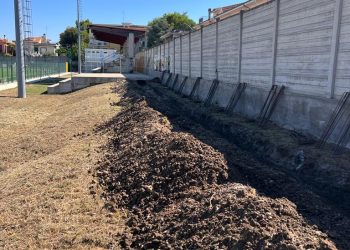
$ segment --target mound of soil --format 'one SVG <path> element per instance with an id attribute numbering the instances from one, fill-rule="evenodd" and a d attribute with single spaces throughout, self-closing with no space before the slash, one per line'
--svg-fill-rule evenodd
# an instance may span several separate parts
<path id="1" fill-rule="evenodd" d="M 96 176 L 103 189 L 103 197 L 110 208 L 129 208 L 128 224 L 131 234 L 125 235 L 120 243 L 124 249 L 269 249 L 336 249 L 332 242 L 314 226 L 309 226 L 297 212 L 294 204 L 285 199 L 272 199 L 256 194 L 255 189 L 239 184 L 227 183 L 228 175 L 227 164 L 222 154 L 197 139 L 191 135 L 172 131 L 172 127 L 167 118 L 149 107 L 144 100 L 140 100 L 127 107 L 108 124 L 114 133 L 106 149 L 107 152 L 96 171 Z"/>
<path id="2" fill-rule="evenodd" d="M 302 217 L 297 213 L 295 205 L 286 199 L 271 199 L 257 195 L 255 189 L 239 184 L 229 184 L 220 186 L 214 185 L 204 189 L 198 188 L 183 193 L 181 200 L 164 208 L 161 212 L 150 218 L 134 217 L 129 221 L 134 237 L 132 247 L 136 249 L 147 249 L 151 248 L 158 249 L 335 249 L 333 243 L 328 240 L 326 235 L 306 224 Z"/>
<path id="3" fill-rule="evenodd" d="M 104 197 L 113 204 L 123 205 L 130 207 L 149 207 L 151 202 L 156 201 L 154 207 L 161 207 L 168 203 L 170 198 L 176 199 L 178 194 L 192 187 L 220 183 L 228 179 L 227 166 L 224 156 L 207 145 L 197 140 L 191 135 L 183 133 L 173 133 L 169 121 L 159 113 L 147 107 L 146 101 L 139 101 L 135 105 L 118 115 L 113 124 L 114 136 L 107 147 L 109 152 L 101 163 L 96 173 L 102 185 L 108 192 Z"/>

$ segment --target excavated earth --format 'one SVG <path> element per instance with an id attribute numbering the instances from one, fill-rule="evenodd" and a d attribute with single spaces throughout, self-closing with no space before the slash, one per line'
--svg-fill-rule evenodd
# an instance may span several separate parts
<path id="1" fill-rule="evenodd" d="M 123 249 L 328 249 L 347 248 L 345 235 L 348 229 L 343 223 L 347 223 L 346 217 L 342 217 L 310 190 L 269 167 L 253 159 L 225 139 L 193 122 L 183 114 L 178 114 L 164 99 L 148 86 L 142 86 L 135 84 L 128 84 L 120 87 L 117 91 L 124 95 L 121 102 L 116 105 L 122 105 L 125 110 L 97 130 L 108 130 L 110 135 L 109 144 L 104 148 L 105 154 L 94 173 L 102 192 L 101 196 L 110 210 L 123 209 L 128 210 L 127 223 L 129 230 L 118 239 Z M 301 197 L 296 204 L 283 196 L 288 189 Z M 338 227 L 329 231 L 317 219 L 329 224 L 332 219 L 338 220 Z M 306 210 L 307 219 L 300 212 L 299 206 Z M 280 185 L 284 185 L 272 195 L 271 191 Z M 161 113 L 151 107 L 160 106 Z M 319 217 L 313 213 L 312 208 L 316 211 Z"/>

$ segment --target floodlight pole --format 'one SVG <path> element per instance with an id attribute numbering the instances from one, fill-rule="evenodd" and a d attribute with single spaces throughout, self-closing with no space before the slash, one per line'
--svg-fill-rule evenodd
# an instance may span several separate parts
<path id="1" fill-rule="evenodd" d="M 23 25 L 22 14 L 21 12 L 22 10 L 20 2 L 22 0 L 14 0 L 15 14 L 15 18 L 16 40 L 16 71 L 18 87 L 18 98 L 26 98 L 25 78 L 24 61 L 23 37 Z"/>
<path id="2" fill-rule="evenodd" d="M 81 67 L 82 69 L 81 64 L 81 33 L 80 16 L 80 0 L 77 0 L 77 18 L 78 34 L 78 71 L 80 75 L 81 73 Z"/>

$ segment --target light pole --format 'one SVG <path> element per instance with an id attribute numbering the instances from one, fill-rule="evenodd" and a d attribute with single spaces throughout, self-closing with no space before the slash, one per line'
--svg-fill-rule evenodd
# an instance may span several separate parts
<path id="1" fill-rule="evenodd" d="M 15 16 L 16 41 L 16 69 L 18 88 L 18 98 L 26 98 L 25 78 L 24 61 L 23 37 L 23 23 L 21 10 L 22 10 L 20 2 L 22 1 L 20 0 L 14 0 Z"/>
<path id="2" fill-rule="evenodd" d="M 81 33 L 80 16 L 80 0 L 77 0 L 77 20 L 78 36 L 78 73 L 81 74 Z"/>

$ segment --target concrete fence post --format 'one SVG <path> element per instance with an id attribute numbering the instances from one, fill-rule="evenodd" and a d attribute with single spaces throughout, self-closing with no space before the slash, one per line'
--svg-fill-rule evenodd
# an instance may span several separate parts
<path id="1" fill-rule="evenodd" d="M 150 67 L 151 63 L 151 51 L 152 50 L 148 49 L 148 55 L 147 66 L 148 74 L 150 73 L 150 69 L 151 65 Z"/>
<path id="2" fill-rule="evenodd" d="M 170 47 L 170 40 L 168 43 L 168 61 L 169 59 L 168 64 L 169 68 L 168 69 L 170 73 L 171 70 L 171 66 L 170 68 L 171 62 L 171 54 L 170 50 L 171 52 Z"/>
<path id="3" fill-rule="evenodd" d="M 190 30 L 189 35 L 189 78 L 191 78 L 191 69 L 192 71 L 191 67 L 192 67 L 191 63 L 192 57 L 191 55 L 192 51 L 191 52 L 192 48 L 192 44 L 191 46 L 192 40 L 192 33 Z"/>
<path id="4" fill-rule="evenodd" d="M 173 42 L 173 72 L 175 75 L 175 62 L 176 64 L 175 55 L 175 48 L 176 44 L 174 43 L 176 43 L 176 39 L 174 37 Z"/>
<path id="5" fill-rule="evenodd" d="M 150 67 L 150 51 L 151 50 L 147 49 L 147 59 L 146 64 L 147 72 L 149 75 Z"/>
<path id="6" fill-rule="evenodd" d="M 241 78 L 242 64 L 242 45 L 243 27 L 243 11 L 240 11 L 240 16 L 239 33 L 239 45 L 238 62 L 238 74 L 237 79 L 239 84 L 241 82 Z"/>
<path id="7" fill-rule="evenodd" d="M 158 67 L 160 72 L 161 70 L 161 65 L 162 58 L 161 54 L 162 56 L 161 45 L 159 45 L 158 48 Z"/>
<path id="8" fill-rule="evenodd" d="M 272 62 L 271 81 L 272 85 L 274 85 L 276 81 L 276 66 L 277 58 L 278 40 L 278 36 L 279 20 L 280 4 L 280 0 L 277 0 L 273 3 L 275 4 L 274 9 L 274 26 L 273 33 L 272 52 Z"/>
<path id="9" fill-rule="evenodd" d="M 155 71 L 154 67 L 155 65 L 155 50 L 154 52 L 155 48 L 153 46 L 152 48 L 152 61 L 153 59 L 152 64 L 152 71 Z"/>
<path id="10" fill-rule="evenodd" d="M 165 71 L 167 69 L 167 65 L 165 65 L 165 62 L 167 64 L 166 53 L 165 50 L 166 52 L 166 48 L 165 44 L 166 44 L 165 41 L 163 45 L 164 45 L 163 51 L 164 57 L 163 56 L 164 60 L 163 58 L 164 62 L 164 69 Z"/>
<path id="11" fill-rule="evenodd" d="M 183 64 L 182 60 L 183 62 L 182 48 L 182 44 L 183 38 L 182 40 L 182 35 L 180 35 L 180 75 L 182 75 L 182 62 Z"/>
<path id="12" fill-rule="evenodd" d="M 158 56 L 159 60 L 158 64 L 159 68 L 159 71 L 162 71 L 162 54 L 161 45 L 160 43 L 158 51 L 159 53 L 159 58 Z"/>
<path id="13" fill-rule="evenodd" d="M 336 76 L 337 66 L 339 47 L 340 32 L 341 26 L 342 11 L 343 5 L 343 0 L 336 0 L 335 7 L 334 17 L 333 28 L 332 40 L 331 51 L 331 57 L 329 69 L 328 82 L 329 87 L 330 91 L 329 97 L 333 99 L 334 97 L 335 99 L 335 90 Z"/>
<path id="14" fill-rule="evenodd" d="M 220 79 L 219 78 L 218 63 L 218 57 L 219 41 L 219 34 L 218 30 L 219 24 L 220 19 L 218 17 L 216 20 L 216 31 L 215 35 L 216 33 L 215 49 L 215 70 L 216 80 Z"/>
<path id="15" fill-rule="evenodd" d="M 200 37 L 200 49 L 201 47 L 200 52 L 200 76 L 202 79 L 203 75 L 203 27 L 201 27 L 200 34 L 201 34 Z"/>

